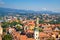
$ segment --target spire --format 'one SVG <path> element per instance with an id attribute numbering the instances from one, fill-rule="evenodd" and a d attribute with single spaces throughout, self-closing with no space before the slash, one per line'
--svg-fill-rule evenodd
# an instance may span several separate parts
<path id="1" fill-rule="evenodd" d="M 37 16 L 36 21 L 36 23 L 35 24 L 37 28 L 39 23 L 39 18 Z"/>
<path id="2" fill-rule="evenodd" d="M 37 16 L 35 25 L 34 36 L 35 40 L 40 40 L 39 35 L 39 25 L 38 27 L 39 22 L 39 18 Z"/>

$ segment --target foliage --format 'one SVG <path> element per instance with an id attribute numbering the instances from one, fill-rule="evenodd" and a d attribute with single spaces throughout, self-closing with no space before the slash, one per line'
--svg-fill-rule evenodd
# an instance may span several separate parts
<path id="1" fill-rule="evenodd" d="M 13 21 L 14 22 L 8 23 L 10 22 L 3 22 L 2 25 L 3 28 L 6 28 L 10 26 L 10 27 L 14 26 L 18 24 L 23 25 L 21 23 Z"/>
<path id="2" fill-rule="evenodd" d="M 12 40 L 12 36 L 9 34 L 5 35 L 2 39 L 3 40 Z"/>
<path id="3" fill-rule="evenodd" d="M 60 24 L 60 21 L 59 20 L 55 21 L 53 20 L 48 23 L 53 24 Z"/>
<path id="4" fill-rule="evenodd" d="M 3 28 L 7 28 L 9 25 L 9 23 L 7 22 L 3 22 L 2 25 Z"/>
<path id="5" fill-rule="evenodd" d="M 44 20 L 40 20 L 39 23 L 44 23 Z"/>
<path id="6" fill-rule="evenodd" d="M 42 28 L 39 28 L 39 32 L 43 32 Z"/>
<path id="7" fill-rule="evenodd" d="M 16 28 L 17 31 L 22 31 L 24 29 L 21 29 L 18 25 Z"/>
<path id="8" fill-rule="evenodd" d="M 3 28 L 3 32 L 6 32 L 6 28 Z"/>
<path id="9" fill-rule="evenodd" d="M 48 40 L 55 40 L 55 38 L 51 38 L 53 37 L 46 39 Z"/>
<path id="10" fill-rule="evenodd" d="M 18 23 L 14 21 L 11 23 L 10 22 L 10 26 L 13 26 L 14 24 L 14 26 Z"/>

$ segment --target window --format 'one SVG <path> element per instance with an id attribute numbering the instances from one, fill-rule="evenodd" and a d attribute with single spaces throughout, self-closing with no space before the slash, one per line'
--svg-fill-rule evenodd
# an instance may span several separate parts
<path id="1" fill-rule="evenodd" d="M 36 35 L 37 37 L 37 34 Z"/>

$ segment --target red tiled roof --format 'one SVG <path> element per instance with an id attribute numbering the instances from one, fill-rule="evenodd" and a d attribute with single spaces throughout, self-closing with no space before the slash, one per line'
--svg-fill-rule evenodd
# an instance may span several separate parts
<path id="1" fill-rule="evenodd" d="M 27 40 L 36 40 L 33 38 L 27 38 Z"/>
<path id="2" fill-rule="evenodd" d="M 40 34 L 40 37 L 51 37 L 49 35 L 43 32 L 40 32 L 39 36 Z"/>
<path id="3" fill-rule="evenodd" d="M 20 38 L 20 40 L 27 40 L 27 36 L 25 35 L 21 35 Z"/>

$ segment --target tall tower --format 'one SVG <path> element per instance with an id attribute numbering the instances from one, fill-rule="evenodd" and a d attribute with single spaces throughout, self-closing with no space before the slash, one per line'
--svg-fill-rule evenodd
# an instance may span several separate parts
<path id="1" fill-rule="evenodd" d="M 39 18 L 36 18 L 35 28 L 34 32 L 34 36 L 35 40 L 40 40 L 39 37 L 39 25 L 38 27 L 39 22 Z"/>
<path id="2" fill-rule="evenodd" d="M 3 33 L 3 28 L 1 27 L 1 23 L 0 26 L 0 35 L 4 34 Z"/>

